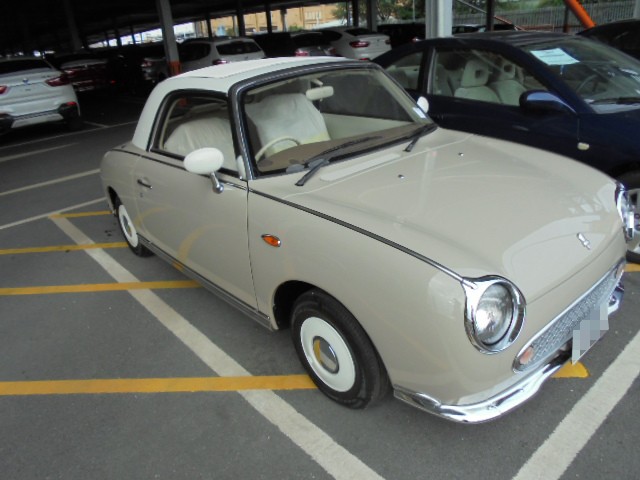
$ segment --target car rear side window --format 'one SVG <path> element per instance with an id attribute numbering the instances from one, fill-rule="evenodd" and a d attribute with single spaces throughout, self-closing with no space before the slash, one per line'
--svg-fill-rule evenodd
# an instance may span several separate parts
<path id="1" fill-rule="evenodd" d="M 211 47 L 211 45 L 203 42 L 204 43 L 185 43 L 180 46 L 179 51 L 180 60 L 184 62 L 195 61 L 203 58 L 209 55 Z"/>
<path id="2" fill-rule="evenodd" d="M 230 43 L 220 44 L 216 46 L 219 54 L 224 56 L 231 55 L 238 55 L 248 53 L 252 53 L 260 51 L 259 47 L 256 43 L 247 41 L 235 41 Z"/>
<path id="3" fill-rule="evenodd" d="M 222 169 L 227 173 L 237 175 L 239 170 L 237 163 L 229 113 L 226 99 L 211 96 L 197 92 L 182 92 L 168 98 L 165 103 L 164 111 L 158 126 L 152 149 L 155 153 L 167 154 L 173 158 L 182 159 L 191 152 L 203 148 L 217 148 L 223 153 L 224 161 Z"/>

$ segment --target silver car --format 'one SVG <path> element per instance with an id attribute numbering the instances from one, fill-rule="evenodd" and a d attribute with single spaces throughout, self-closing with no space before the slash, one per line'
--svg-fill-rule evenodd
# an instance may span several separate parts
<path id="1" fill-rule="evenodd" d="M 104 194 L 132 251 L 141 257 L 155 252 L 271 330 L 289 328 L 298 357 L 320 390 L 333 400 L 351 408 L 364 408 L 392 391 L 400 399 L 442 417 L 461 422 L 480 422 L 496 418 L 530 398 L 547 378 L 569 361 L 577 361 L 607 329 L 608 316 L 618 309 L 622 296 L 620 284 L 632 216 L 623 188 L 605 175 L 561 156 L 509 142 L 439 128 L 427 117 L 425 99 L 416 102 L 376 64 L 343 59 L 290 57 L 245 62 L 199 70 L 168 79 L 157 86 L 147 101 L 132 140 L 106 154 L 100 167 Z"/>
<path id="2" fill-rule="evenodd" d="M 55 69 L 42 58 L 17 57 L 0 59 L 0 133 L 6 132 L 11 129 L 48 122 L 65 122 L 72 129 L 78 129 L 81 125 L 80 110 L 75 92 L 67 76 Z"/>

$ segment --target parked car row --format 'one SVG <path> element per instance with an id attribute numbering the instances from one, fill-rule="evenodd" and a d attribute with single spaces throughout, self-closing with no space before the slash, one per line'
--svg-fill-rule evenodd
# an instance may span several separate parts
<path id="1" fill-rule="evenodd" d="M 150 94 L 131 141 L 107 153 L 100 166 L 103 192 L 132 252 L 142 257 L 154 252 L 272 330 L 289 328 L 298 358 L 318 387 L 329 398 L 349 408 L 365 408 L 392 391 L 396 397 L 417 407 L 456 422 L 475 423 L 498 418 L 531 398 L 544 382 L 568 361 L 576 362 L 606 332 L 607 317 L 619 308 L 623 292 L 619 286 L 628 242 L 633 237 L 632 214 L 623 186 L 601 172 L 554 153 L 500 139 L 438 127 L 429 117 L 426 99 L 416 101 L 376 63 L 328 57 L 260 59 L 205 68 L 164 80 Z"/>

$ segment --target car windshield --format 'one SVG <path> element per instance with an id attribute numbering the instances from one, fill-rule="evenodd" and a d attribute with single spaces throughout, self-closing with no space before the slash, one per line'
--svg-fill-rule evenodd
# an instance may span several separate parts
<path id="1" fill-rule="evenodd" d="M 382 71 L 375 67 L 328 68 L 309 74 L 295 76 L 246 91 L 242 98 L 246 120 L 245 124 L 255 172 L 259 175 L 263 174 L 299 172 L 312 166 L 318 160 L 334 161 L 377 149 L 394 142 L 414 140 L 417 131 L 424 135 L 434 124 L 406 93 Z"/>
<path id="2" fill-rule="evenodd" d="M 610 47 L 591 41 L 583 41 L 579 38 L 568 38 L 564 40 L 524 46 L 523 48 L 546 65 L 597 112 L 603 113 L 633 108 L 640 108 L 640 61 L 627 56 Z"/>

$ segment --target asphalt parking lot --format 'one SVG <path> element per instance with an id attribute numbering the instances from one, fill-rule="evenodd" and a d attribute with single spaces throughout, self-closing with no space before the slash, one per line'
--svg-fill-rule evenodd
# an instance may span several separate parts
<path id="1" fill-rule="evenodd" d="M 622 308 L 610 321 L 610 331 L 574 368 L 561 371 L 528 404 L 497 421 L 472 427 L 450 423 L 389 398 L 365 411 L 348 410 L 328 400 L 314 388 L 297 360 L 288 331 L 269 332 L 195 284 L 157 257 L 137 258 L 127 249 L 102 195 L 97 168 L 105 151 L 130 139 L 143 100 L 108 96 L 80 99 L 87 123 L 82 131 L 69 133 L 61 126 L 30 128 L 0 137 L 0 463 L 1 479 L 279 479 L 283 478 L 394 479 L 552 479 L 599 478 L 636 479 L 640 470 L 640 409 L 637 402 L 640 394 L 640 267 L 630 264 L 625 277 L 626 293 Z"/>

